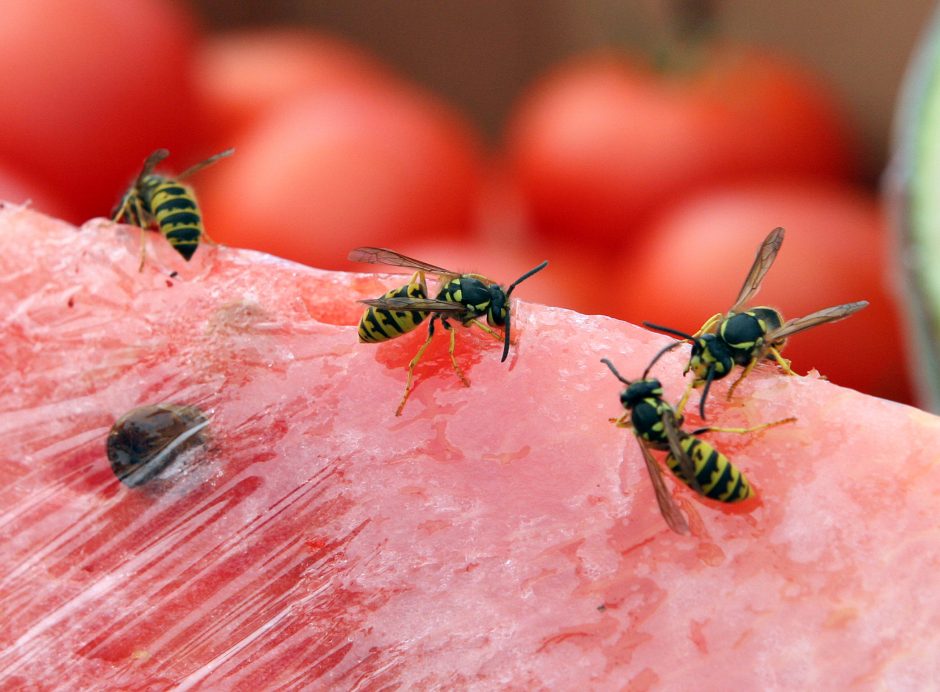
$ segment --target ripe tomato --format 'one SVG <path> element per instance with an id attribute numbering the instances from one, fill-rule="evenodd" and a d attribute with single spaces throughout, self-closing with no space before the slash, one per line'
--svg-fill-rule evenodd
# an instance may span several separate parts
<path id="1" fill-rule="evenodd" d="M 482 158 L 476 135 L 455 113 L 419 90 L 393 83 L 370 89 L 321 89 L 295 99 L 271 112 L 236 143 L 237 154 L 206 178 L 200 189 L 209 233 L 217 240 L 237 246 L 254 248 L 324 268 L 346 267 L 346 254 L 356 245 L 400 245 L 402 241 L 465 232 L 474 225 L 482 174 Z"/>
<path id="2" fill-rule="evenodd" d="M 77 221 L 108 213 L 146 155 L 161 145 L 182 156 L 192 143 L 195 115 L 187 76 L 194 35 L 192 20 L 179 3 L 151 0 L 124 2 L 120 0 L 33 0 L 0 3 L 0 92 L 7 96 L 8 107 L 0 108 L 0 157 L 31 175 L 58 188 L 76 209 Z"/>
<path id="3" fill-rule="evenodd" d="M 611 53 L 583 57 L 556 68 L 530 90 L 518 105 L 507 132 L 507 146 L 514 174 L 524 195 L 534 229 L 547 236 L 582 239 L 607 247 L 619 247 L 637 240 L 639 228 L 654 214 L 690 192 L 721 181 L 751 179 L 758 175 L 792 174 L 843 179 L 851 174 L 856 156 L 850 136 L 830 96 L 806 70 L 755 50 L 714 47 L 688 69 L 656 72 L 633 56 Z"/>
<path id="4" fill-rule="evenodd" d="M 213 130 L 210 134 L 221 148 L 229 146 L 231 138 L 271 109 L 301 92 L 355 85 L 368 86 L 395 79 L 384 65 L 361 49 L 336 37 L 293 29 L 264 29 L 209 36 L 198 45 L 193 68 L 197 96 L 208 121 L 212 123 Z"/>
<path id="5" fill-rule="evenodd" d="M 52 216 L 61 217 L 67 216 L 70 212 L 68 206 L 42 184 L 30 179 L 21 173 L 0 162 L 0 202 L 15 204 L 28 204 L 32 208 Z"/>
<path id="6" fill-rule="evenodd" d="M 873 394 L 903 401 L 910 400 L 899 314 L 885 271 L 889 267 L 887 227 L 875 198 L 846 185 L 802 182 L 783 182 L 730 186 L 688 200 L 643 231 L 645 244 L 624 254 L 619 269 L 621 308 L 617 315 L 634 322 L 650 321 L 693 333 L 712 314 L 729 309 L 738 293 L 761 241 L 775 226 L 784 226 L 787 232 L 782 248 L 754 303 L 778 307 L 786 319 L 802 316 L 828 306 L 865 299 L 871 305 L 841 322 L 823 325 L 795 335 L 786 346 L 785 355 L 799 374 L 815 368 L 835 382 Z"/>

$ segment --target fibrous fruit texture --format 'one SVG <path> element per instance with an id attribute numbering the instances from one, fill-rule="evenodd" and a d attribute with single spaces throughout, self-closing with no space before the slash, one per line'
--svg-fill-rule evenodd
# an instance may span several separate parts
<path id="1" fill-rule="evenodd" d="M 446 336 L 437 337 L 417 369 L 417 386 L 401 418 L 392 415 L 404 387 L 407 363 L 424 339 L 423 329 L 380 345 L 357 343 L 358 299 L 378 296 L 405 278 L 319 271 L 254 252 L 204 245 L 187 264 L 156 234 L 149 234 L 145 271 L 138 272 L 139 230 L 98 220 L 78 229 L 20 207 L 0 210 L 0 599 L 0 681 L 33 689 L 212 689 L 357 688 L 670 689 L 920 687 L 940 680 L 940 597 L 932 585 L 939 567 L 940 421 L 927 413 L 839 388 L 816 376 L 788 377 L 762 364 L 726 402 L 724 381 L 713 388 L 709 424 L 740 427 L 796 415 L 798 421 L 753 435 L 707 434 L 749 478 L 758 500 L 732 506 L 705 500 L 667 474 L 666 483 L 689 518 L 691 536 L 673 534 L 660 516 L 634 436 L 608 422 L 621 414 L 618 383 L 598 360 L 609 357 L 627 378 L 636 377 L 667 339 L 623 322 L 515 301 L 511 357 L 500 364 L 501 344 L 474 330 L 459 330 L 457 356 L 473 386 L 463 387 L 450 367 Z M 131 487 L 114 476 L 105 447 L 113 423 L 137 407 L 159 405 L 196 407 L 208 422 L 199 439 L 147 481 Z M 682 393 L 683 348 L 655 365 L 671 402 Z"/>

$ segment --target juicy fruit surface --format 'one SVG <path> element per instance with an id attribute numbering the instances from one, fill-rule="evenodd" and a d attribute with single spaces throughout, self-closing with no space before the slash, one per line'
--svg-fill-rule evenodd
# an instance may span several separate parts
<path id="1" fill-rule="evenodd" d="M 660 518 L 639 450 L 629 433 L 607 422 L 620 414 L 619 384 L 598 361 L 609 356 L 627 377 L 637 377 L 665 338 L 614 320 L 516 302 L 511 357 L 501 365 L 498 342 L 460 330 L 457 357 L 474 384 L 459 385 L 440 338 L 417 369 L 418 384 L 402 419 L 392 415 L 423 330 L 382 345 L 357 345 L 358 299 L 378 296 L 404 278 L 323 272 L 248 251 L 203 246 L 187 265 L 155 234 L 148 234 L 147 265 L 137 272 L 139 231 L 98 220 L 76 229 L 28 210 L 0 209 L 0 549 L 0 681 L 43 688 L 178 686 L 201 689 L 279 687 L 467 687 L 641 689 L 924 687 L 940 677 L 940 597 L 930 588 L 937 569 L 940 418 L 808 377 L 785 378 L 767 366 L 756 369 L 727 404 L 725 382 L 714 385 L 709 424 L 740 427 L 796 414 L 798 421 L 755 436 L 709 435 L 754 484 L 760 500 L 734 509 L 700 499 L 671 477 L 666 480 L 689 515 L 692 537 L 673 535 Z M 211 420 L 208 443 L 153 482 L 132 490 L 121 485 L 109 468 L 104 444 L 112 423 L 135 406 L 164 402 L 198 406 Z M 683 348 L 655 368 L 671 402 L 680 397 Z"/>

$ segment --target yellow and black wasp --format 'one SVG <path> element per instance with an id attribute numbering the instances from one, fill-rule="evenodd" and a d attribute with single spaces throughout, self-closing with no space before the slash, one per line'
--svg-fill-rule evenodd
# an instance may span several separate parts
<path id="1" fill-rule="evenodd" d="M 449 354 L 454 371 L 465 385 L 469 386 L 469 381 L 456 361 L 454 354 L 456 334 L 451 319 L 466 327 L 476 326 L 496 339 L 502 338 L 492 327 L 503 328 L 503 351 L 501 361 L 506 361 L 510 344 L 510 312 L 509 297 L 518 284 L 545 268 L 549 262 L 544 261 L 517 279 L 506 289 L 479 274 L 462 274 L 411 258 L 387 249 L 372 247 L 359 247 L 350 252 L 348 259 L 352 261 L 402 267 L 416 270 L 415 274 L 406 286 L 391 290 L 380 298 L 360 301 L 369 306 L 359 323 L 359 337 L 361 342 L 375 343 L 395 338 L 415 329 L 430 315 L 427 338 L 409 365 L 405 392 L 395 414 L 400 416 L 414 385 L 414 370 L 432 339 L 437 321 L 450 335 Z M 438 277 L 440 284 L 436 298 L 428 297 L 425 274 L 433 274 Z"/>
<path id="2" fill-rule="evenodd" d="M 629 381 L 621 375 L 609 359 L 601 360 L 626 387 L 620 394 L 620 401 L 626 411 L 619 419 L 613 419 L 618 426 L 632 429 L 643 455 L 661 513 L 670 528 L 681 535 L 690 533 L 687 521 L 665 486 L 661 469 L 651 453 L 652 449 L 666 451 L 666 464 L 677 478 L 703 496 L 726 503 L 743 501 L 753 496 L 753 490 L 743 473 L 723 454 L 697 436 L 709 432 L 729 432 L 745 434 L 796 421 L 792 417 L 748 428 L 728 428 L 704 427 L 688 432 L 682 430 L 683 415 L 663 399 L 663 388 L 660 380 L 649 377 L 649 370 L 666 348 L 655 357 L 639 380 Z"/>
<path id="3" fill-rule="evenodd" d="M 235 149 L 228 149 L 192 166 L 173 178 L 153 172 L 157 165 L 169 156 L 169 150 L 161 148 L 153 152 L 145 161 L 139 175 L 124 195 L 112 217 L 114 221 L 130 223 L 145 230 L 155 226 L 177 252 L 189 261 L 203 237 L 207 237 L 193 190 L 180 181 L 223 158 L 231 155 Z M 140 264 L 139 269 L 143 269 L 145 250 L 142 235 Z"/>
<path id="4" fill-rule="evenodd" d="M 726 377 L 737 364 L 745 369 L 728 390 L 728 399 L 732 396 L 735 389 L 757 363 L 766 358 L 775 360 L 787 375 L 794 375 L 789 363 L 780 353 L 788 337 L 810 328 L 845 318 L 867 306 L 868 301 L 859 301 L 825 308 L 806 316 L 786 321 L 777 309 L 763 306 L 742 310 L 758 291 L 763 280 L 776 258 L 784 238 L 784 229 L 779 227 L 772 230 L 762 243 L 736 300 L 728 312 L 715 314 L 694 334 L 690 335 L 675 329 L 645 322 L 644 326 L 689 340 L 692 344 L 690 359 L 685 372 L 692 370 L 694 377 L 680 403 L 678 410 L 682 411 L 692 388 L 704 385 L 700 403 L 700 416 L 705 419 L 705 404 L 712 381 Z"/>

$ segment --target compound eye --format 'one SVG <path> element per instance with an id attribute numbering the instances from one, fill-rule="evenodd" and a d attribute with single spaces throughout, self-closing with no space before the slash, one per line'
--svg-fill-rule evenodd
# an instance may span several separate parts
<path id="1" fill-rule="evenodd" d="M 689 362 L 689 368 L 694 374 L 697 379 L 705 379 L 709 368 L 699 354 L 693 354 Z"/>

